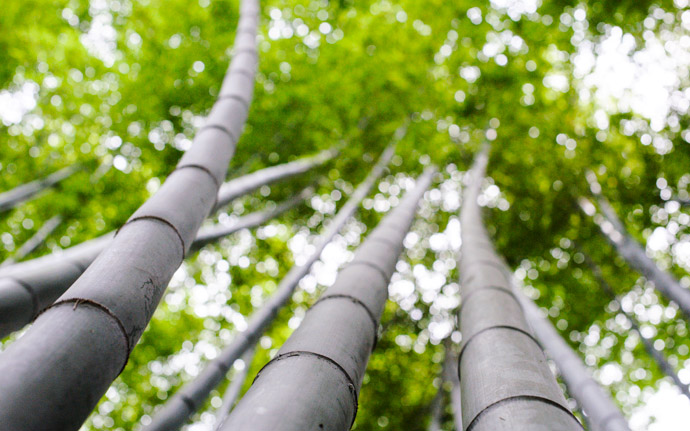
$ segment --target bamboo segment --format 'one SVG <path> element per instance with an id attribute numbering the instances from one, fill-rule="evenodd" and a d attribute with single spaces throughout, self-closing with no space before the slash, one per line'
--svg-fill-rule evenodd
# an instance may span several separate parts
<path id="1" fill-rule="evenodd" d="M 462 254 L 460 269 L 463 300 L 460 315 L 463 339 L 459 359 L 459 373 L 462 395 L 462 421 L 465 431 L 572 431 L 583 429 L 570 411 L 540 348 L 530 331 L 517 299 L 513 294 L 507 267 L 494 250 L 482 221 L 481 210 L 477 202 L 488 161 L 488 145 L 476 156 L 469 178 L 460 215 L 462 230 Z"/>
<path id="2" fill-rule="evenodd" d="M 320 430 L 343 431 L 350 429 L 356 415 L 359 391 L 369 356 L 376 342 L 378 323 L 387 298 L 389 281 L 403 247 L 402 243 L 415 216 L 417 204 L 430 184 L 435 170 L 429 169 L 418 179 L 417 186 L 402 199 L 399 205 L 387 215 L 360 246 L 351 263 L 341 270 L 335 282 L 310 309 L 299 327 L 280 349 L 276 357 L 264 366 L 251 387 L 222 426 L 222 431 L 289 430 Z"/>

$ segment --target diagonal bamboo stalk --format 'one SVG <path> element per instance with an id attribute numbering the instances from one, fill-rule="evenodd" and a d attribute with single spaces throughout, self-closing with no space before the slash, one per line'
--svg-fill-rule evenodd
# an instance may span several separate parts
<path id="1" fill-rule="evenodd" d="M 62 222 L 62 216 L 56 215 L 51 218 L 46 222 L 41 227 L 32 237 L 19 247 L 11 257 L 3 261 L 0 265 L 0 267 L 6 267 L 14 264 L 19 261 L 43 244 L 49 235 L 53 233 Z"/>
<path id="2" fill-rule="evenodd" d="M 70 287 L 101 252 L 113 241 L 114 233 L 109 233 L 72 247 L 60 253 L 22 262 L 0 269 L 0 338 L 23 327 L 34 319 L 40 311 L 49 306 L 66 290 Z M 249 175 L 226 182 L 220 187 L 226 190 L 223 197 L 217 197 L 216 209 L 243 195 L 269 183 L 295 175 L 318 166 L 328 160 L 337 152 L 333 149 L 325 151 L 315 156 L 304 158 L 288 163 L 260 170 Z M 252 226 L 250 218 L 243 218 L 242 222 Z"/>
<path id="3" fill-rule="evenodd" d="M 222 425 L 239 398 L 242 387 L 247 377 L 250 365 L 255 353 L 256 346 L 253 346 L 244 353 L 241 358 L 244 364 L 244 368 L 240 371 L 234 373 L 231 383 L 227 387 L 223 397 L 222 406 L 216 411 L 216 429 L 219 429 Z"/>
<path id="4" fill-rule="evenodd" d="M 624 310 L 612 288 L 605 279 L 599 266 L 587 255 L 583 253 L 585 257 L 585 261 L 589 267 L 602 290 L 614 301 L 618 304 L 619 312 L 625 316 L 630 323 L 633 330 L 637 332 L 645 350 L 654 360 L 657 364 L 662 372 L 671 378 L 682 393 L 690 400 L 690 385 L 684 383 L 677 374 L 675 369 L 661 352 L 655 349 L 651 341 L 643 336 L 638 323 L 634 316 Z"/>
<path id="5" fill-rule="evenodd" d="M 383 153 L 367 178 L 355 191 L 351 197 L 334 218 L 316 245 L 315 249 L 303 265 L 293 267 L 280 283 L 275 293 L 263 307 L 252 314 L 247 329 L 238 335 L 221 353 L 218 357 L 209 363 L 195 379 L 188 383 L 172 396 L 160 410 L 154 414 L 152 422 L 143 429 L 146 431 L 172 431 L 180 428 L 191 414 L 198 409 L 211 391 L 223 381 L 225 374 L 236 360 L 251 346 L 255 344 L 273 320 L 281 308 L 288 302 L 301 279 L 309 273 L 311 267 L 319 258 L 326 246 L 342 228 L 369 192 L 377 180 L 383 173 L 394 153 L 394 146 L 390 145 Z"/>
<path id="6" fill-rule="evenodd" d="M 623 223 L 618 217 L 608 201 L 601 193 L 601 188 L 593 172 L 589 172 L 586 176 L 595 197 L 604 216 L 614 229 L 608 229 L 598 223 L 598 225 L 602 233 L 629 265 L 641 273 L 652 283 L 658 291 L 668 299 L 676 303 L 687 318 L 690 318 L 690 290 L 683 288 L 675 277 L 670 273 L 659 268 L 656 264 L 645 252 L 643 246 L 634 239 L 627 231 Z M 584 213 L 591 216 L 591 203 L 582 197 L 578 202 Z"/>
<path id="7" fill-rule="evenodd" d="M 571 349 L 558 333 L 551 323 L 543 316 L 537 306 L 529 299 L 517 291 L 516 294 L 525 312 L 527 320 L 540 343 L 555 363 L 570 393 L 577 401 L 588 418 L 588 422 L 592 431 L 630 431 L 627 421 L 609 395 L 592 377 L 583 363 L 581 358 Z"/>
<path id="8" fill-rule="evenodd" d="M 430 184 L 435 170 L 429 169 L 419 177 L 416 187 L 403 198 L 398 206 L 386 216 L 359 247 L 352 261 L 340 271 L 336 281 L 309 310 L 301 324 L 281 348 L 276 357 L 263 367 L 253 384 L 222 426 L 222 431 L 289 430 L 321 430 L 344 431 L 350 428 L 356 416 L 358 395 L 369 356 L 376 343 L 379 320 L 388 295 L 388 285 L 403 246 L 402 242 L 415 216 L 417 204 Z"/>
<path id="9" fill-rule="evenodd" d="M 36 180 L 30 182 L 16 187 L 6 192 L 0 193 L 0 212 L 8 211 L 21 203 L 30 199 L 42 191 L 47 189 L 69 177 L 82 168 L 78 165 L 74 165 L 59 170 L 51 174 L 44 178 Z"/>
<path id="10" fill-rule="evenodd" d="M 0 355 L 0 421 L 6 429 L 44 430 L 47 424 L 54 430 L 76 430 L 127 363 L 130 353 L 146 327 L 161 298 L 170 279 L 189 249 L 200 225 L 215 205 L 216 197 L 246 119 L 253 93 L 254 77 L 257 62 L 256 33 L 259 17 L 259 7 L 256 0 L 244 0 L 241 5 L 240 20 L 234 47 L 236 54 L 231 63 L 218 98 L 203 127 L 199 130 L 189 151 L 184 154 L 177 167 L 154 196 L 142 205 L 119 231 L 115 238 L 82 275 L 56 302 L 39 316 L 29 330 Z"/>

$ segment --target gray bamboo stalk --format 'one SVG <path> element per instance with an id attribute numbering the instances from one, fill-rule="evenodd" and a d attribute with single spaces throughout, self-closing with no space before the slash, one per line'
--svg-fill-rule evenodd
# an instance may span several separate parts
<path id="1" fill-rule="evenodd" d="M 42 225 L 34 235 L 17 249 L 12 256 L 3 261 L 0 265 L 0 267 L 6 267 L 13 264 L 22 259 L 37 248 L 44 243 L 48 236 L 54 232 L 56 228 L 62 223 L 62 217 L 58 215 L 55 215 Z"/>
<path id="2" fill-rule="evenodd" d="M 417 204 L 430 184 L 435 170 L 429 169 L 419 177 L 417 184 L 379 224 L 357 250 L 353 259 L 339 274 L 335 282 L 308 311 L 303 321 L 270 362 L 263 367 L 253 384 L 221 427 L 222 431 L 289 430 L 299 431 L 312 430 L 346 431 L 351 427 L 356 415 L 359 391 L 369 356 L 376 343 L 379 320 L 388 296 L 388 284 L 403 247 L 402 243 L 415 216 Z"/>
<path id="3" fill-rule="evenodd" d="M 450 344 L 450 339 L 449 337 L 445 343 L 445 351 L 443 375 L 444 381 L 450 384 L 450 401 L 454 425 L 456 431 L 462 431 L 462 409 L 461 396 L 460 381 L 458 377 L 458 365 L 457 356 L 453 354 Z"/>
<path id="4" fill-rule="evenodd" d="M 247 194 L 265 185 L 306 172 L 329 161 L 338 154 L 338 150 L 335 148 L 323 151 L 315 156 L 300 159 L 287 163 L 266 168 L 240 177 L 230 181 L 222 185 L 219 191 L 216 209 L 221 207 L 233 200 L 239 197 Z"/>
<path id="5" fill-rule="evenodd" d="M 261 187 L 275 182 L 279 180 L 286 179 L 314 168 L 324 163 L 338 153 L 338 149 L 334 148 L 322 152 L 314 156 L 306 157 L 291 162 L 262 169 L 246 175 L 227 181 L 221 185 L 217 198 L 216 210 L 232 201 Z M 12 265 L 11 273 L 18 274 L 33 266 L 40 267 L 50 260 L 77 258 L 90 256 L 92 261 L 96 256 L 95 251 L 104 249 L 109 241 L 113 236 L 111 232 L 102 236 L 82 243 L 55 254 Z M 0 271 L 0 278 L 6 273 L 6 269 Z"/>
<path id="6" fill-rule="evenodd" d="M 0 212 L 8 211 L 21 203 L 30 199 L 37 194 L 69 177 L 78 171 L 81 167 L 76 165 L 66 167 L 55 172 L 42 179 L 35 180 L 25 184 L 16 187 L 6 192 L 0 193 Z"/>
<path id="7" fill-rule="evenodd" d="M 256 0 L 243 0 L 240 7 L 240 19 L 234 46 L 235 53 L 215 104 L 204 125 L 196 135 L 191 148 L 182 157 L 175 171 L 170 174 L 158 192 L 140 207 L 119 231 L 111 243 L 63 295 L 37 318 L 31 328 L 0 355 L 0 422 L 6 429 L 39 430 L 76 430 L 127 363 L 130 353 L 146 327 L 169 281 L 190 247 L 200 225 L 215 205 L 216 197 L 246 119 L 253 93 L 254 77 L 257 63 L 256 34 L 260 9 Z"/>
<path id="8" fill-rule="evenodd" d="M 216 429 L 219 429 L 222 425 L 239 398 L 242 387 L 247 377 L 250 365 L 255 353 L 255 346 L 253 346 L 244 353 L 241 358 L 245 367 L 240 371 L 235 372 L 230 383 L 226 389 L 221 406 L 216 412 Z"/>
<path id="9" fill-rule="evenodd" d="M 108 234 L 96 241 L 88 241 L 72 248 L 65 252 L 65 256 L 53 262 L 49 259 L 41 265 L 40 258 L 32 267 L 9 267 L 16 271 L 7 271 L 0 274 L 0 338 L 1 338 L 31 322 L 43 309 L 51 305 L 83 272 L 107 245 L 106 241 L 112 240 L 112 234 Z M 261 225 L 294 207 L 313 193 L 312 188 L 307 188 L 297 195 L 279 204 L 274 208 L 248 214 L 227 225 L 215 225 L 200 229 L 189 251 L 197 250 L 208 244 L 242 229 L 248 229 Z"/>
<path id="10" fill-rule="evenodd" d="M 22 262 L 0 269 L 0 338 L 23 327 L 34 319 L 40 311 L 49 306 L 72 285 L 91 263 L 111 242 L 114 236 L 112 232 L 100 237 L 87 241 L 56 254 Z M 271 182 L 290 177 L 317 166 L 337 151 L 334 149 L 325 151 L 318 155 L 301 159 L 288 163 L 259 170 L 245 177 L 240 177 L 225 183 L 221 187 L 227 191 L 221 199 L 220 192 L 217 200 L 220 204 L 216 208 L 227 204 L 232 200 Z M 242 222 L 253 228 L 249 218 L 243 218 Z M 197 248 L 193 243 L 193 250 Z"/>
<path id="11" fill-rule="evenodd" d="M 350 198 L 333 219 L 315 246 L 315 250 L 303 265 L 293 267 L 281 281 L 276 291 L 263 307 L 251 314 L 246 331 L 237 334 L 233 341 L 192 380 L 171 397 L 161 409 L 153 415 L 152 422 L 143 429 L 147 431 L 171 431 L 179 429 L 191 414 L 198 410 L 211 391 L 223 381 L 225 374 L 246 349 L 255 344 L 276 316 L 281 308 L 288 302 L 301 279 L 309 273 L 311 267 L 319 258 L 325 247 L 342 228 L 356 210 L 362 200 L 366 197 L 378 178 L 382 175 L 394 153 L 394 146 L 390 145 L 382 154 L 379 160 L 363 183 L 359 185 Z"/>
<path id="12" fill-rule="evenodd" d="M 663 354 L 655 349 L 651 341 L 643 336 L 638 323 L 634 316 L 624 310 L 621 304 L 612 288 L 604 278 L 600 268 L 590 257 L 585 254 L 585 260 L 593 273 L 600 286 L 609 297 L 618 304 L 619 311 L 627 318 L 631 325 L 632 329 L 637 332 L 645 350 L 653 359 L 657 364 L 663 373 L 664 373 L 672 379 L 683 395 L 690 399 L 690 385 L 683 383 L 676 372 L 675 368 L 671 365 Z"/>
<path id="13" fill-rule="evenodd" d="M 588 422 L 592 431 L 630 431 L 627 421 L 609 395 L 592 377 L 583 363 L 581 358 L 570 348 L 553 326 L 542 314 L 537 306 L 529 299 L 520 293 L 516 292 L 529 323 L 540 343 L 555 363 L 570 393 L 576 400 L 588 418 Z"/>
<path id="14" fill-rule="evenodd" d="M 430 421 L 428 427 L 427 426 L 428 431 L 442 431 L 442 419 L 444 407 L 444 400 L 445 396 L 444 391 L 443 378 L 441 383 L 435 395 L 430 404 Z"/>
<path id="15" fill-rule="evenodd" d="M 616 249 L 629 265 L 643 274 L 647 280 L 651 281 L 657 290 L 668 299 L 676 303 L 687 318 L 690 318 L 690 290 L 684 288 L 672 274 L 659 268 L 656 264 L 646 253 L 643 246 L 634 239 L 627 231 L 625 227 L 606 198 L 601 193 L 601 188 L 593 172 L 588 172 L 586 178 L 604 216 L 611 224 L 615 230 L 605 229 L 599 224 L 600 230 L 604 236 Z M 579 204 L 585 214 L 587 214 L 585 199 L 581 197 Z"/>
<path id="16" fill-rule="evenodd" d="M 483 225 L 481 210 L 477 202 L 488 161 L 488 144 L 476 156 L 469 175 L 460 216 L 462 231 L 462 252 L 460 267 L 462 302 L 460 317 L 463 339 L 459 356 L 459 373 L 462 395 L 462 420 L 465 431 L 481 431 L 568 431 L 581 430 L 582 426 L 572 414 L 539 346 L 529 328 L 519 303 L 513 292 L 508 267 L 497 254 Z"/>
<path id="17" fill-rule="evenodd" d="M 277 217 L 287 211 L 295 207 L 299 204 L 313 195 L 314 191 L 313 187 L 307 187 L 299 193 L 271 208 L 262 211 L 258 211 L 239 218 L 233 222 L 226 225 L 218 224 L 200 229 L 195 240 L 190 249 L 197 250 L 208 244 L 216 241 L 221 238 L 243 229 L 249 229 L 263 224 Z"/>

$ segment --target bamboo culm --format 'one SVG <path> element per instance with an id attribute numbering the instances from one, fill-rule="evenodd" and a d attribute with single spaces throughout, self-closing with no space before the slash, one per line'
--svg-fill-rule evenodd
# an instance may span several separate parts
<path id="1" fill-rule="evenodd" d="M 51 218 L 40 227 L 32 237 L 19 247 L 11 257 L 3 261 L 0 265 L 0 267 L 6 267 L 12 265 L 21 260 L 44 243 L 48 236 L 53 233 L 62 222 L 62 216 L 56 215 Z"/>
<path id="2" fill-rule="evenodd" d="M 654 360 L 657 364 L 662 372 L 671 378 L 682 393 L 690 400 L 690 385 L 684 383 L 678 375 L 675 369 L 662 353 L 654 348 L 652 341 L 642 335 L 638 322 L 632 314 L 625 311 L 612 288 L 604 278 L 600 268 L 589 256 L 585 254 L 585 260 L 595 277 L 599 285 L 610 298 L 617 303 L 620 313 L 627 318 L 633 330 L 637 332 L 645 350 Z"/>
<path id="3" fill-rule="evenodd" d="M 44 178 L 36 180 L 30 182 L 16 187 L 6 192 L 0 193 L 0 212 L 7 211 L 26 201 L 41 192 L 71 176 L 82 168 L 76 165 L 61 169 L 51 174 Z"/>
<path id="4" fill-rule="evenodd" d="M 334 148 L 323 151 L 315 156 L 299 159 L 291 162 L 262 169 L 227 182 L 220 187 L 217 200 L 216 209 L 221 208 L 237 198 L 245 195 L 261 187 L 308 171 L 323 164 L 332 159 L 338 154 L 338 150 Z"/>
<path id="5" fill-rule="evenodd" d="M 353 260 L 340 271 L 336 280 L 309 310 L 300 325 L 284 344 L 273 359 L 263 367 L 250 388 L 221 427 L 221 431 L 290 430 L 298 431 L 313 430 L 344 431 L 350 429 L 356 415 L 359 391 L 369 356 L 376 343 L 379 320 L 388 296 L 388 284 L 403 247 L 402 242 L 413 221 L 418 203 L 429 186 L 435 171 L 430 168 L 419 177 L 416 185 L 379 224 L 364 241 L 355 254 Z"/>
<path id="6" fill-rule="evenodd" d="M 0 338 L 5 336 L 29 323 L 45 308 L 49 306 L 82 274 L 85 269 L 107 245 L 104 241 L 112 239 L 112 233 L 96 242 L 88 242 L 75 253 L 53 262 L 48 261 L 46 265 L 37 266 L 35 270 L 27 271 L 23 268 L 18 274 L 4 273 L 0 276 Z M 248 214 L 227 225 L 217 225 L 201 228 L 190 249 L 195 251 L 210 243 L 243 229 L 248 229 L 261 225 L 294 207 L 313 193 L 310 187 L 297 195 L 277 205 L 273 208 Z"/>
<path id="7" fill-rule="evenodd" d="M 255 344 L 278 313 L 282 306 L 288 302 L 301 279 L 309 273 L 311 267 L 319 258 L 325 247 L 342 228 L 356 210 L 362 200 L 366 197 L 378 178 L 382 175 L 395 152 L 392 144 L 380 155 L 379 160 L 363 183 L 359 185 L 350 198 L 339 211 L 320 238 L 312 253 L 303 265 L 293 267 L 281 281 L 276 291 L 262 308 L 252 314 L 246 330 L 238 334 L 228 346 L 224 348 L 220 355 L 210 362 L 195 379 L 189 382 L 170 398 L 162 408 L 154 414 L 151 423 L 144 428 L 145 431 L 170 431 L 179 429 L 191 414 L 199 408 L 212 390 L 224 380 L 225 374 L 236 360 L 251 346 Z"/>
<path id="8" fill-rule="evenodd" d="M 40 311 L 49 306 L 72 285 L 91 263 L 111 242 L 114 236 L 112 232 L 70 248 L 59 254 L 46 256 L 19 263 L 0 269 L 0 339 L 22 327 L 34 319 Z M 308 157 L 284 164 L 262 169 L 246 176 L 230 180 L 220 187 L 225 190 L 224 196 L 218 194 L 216 209 L 226 205 L 234 199 L 257 189 L 266 184 L 290 177 L 316 167 L 323 163 L 335 154 L 337 150 L 327 150 L 315 156 Z M 247 223 L 249 228 L 253 226 L 247 218 L 243 218 L 241 223 Z"/>
<path id="9" fill-rule="evenodd" d="M 654 285 L 657 290 L 668 299 L 676 303 L 687 318 L 690 318 L 690 290 L 682 287 L 677 279 L 670 273 L 659 268 L 656 264 L 646 253 L 643 246 L 630 235 L 625 227 L 606 198 L 601 193 L 601 187 L 598 183 L 594 172 L 588 172 L 586 178 L 604 216 L 613 226 L 613 230 L 604 228 L 601 224 L 598 224 L 602 233 L 629 265 L 637 270 Z M 585 214 L 589 214 L 587 210 L 587 201 L 580 198 L 580 206 Z"/>
<path id="10" fill-rule="evenodd" d="M 216 430 L 222 425 L 239 398 L 242 388 L 247 377 L 250 365 L 255 353 L 256 346 L 252 346 L 241 357 L 244 367 L 239 371 L 235 372 L 229 385 L 224 393 L 221 407 L 216 412 Z"/>
<path id="11" fill-rule="evenodd" d="M 444 409 L 444 401 L 445 397 L 444 390 L 443 379 L 438 389 L 429 406 L 430 414 L 430 419 L 429 424 L 427 428 L 428 431 L 442 431 L 442 420 Z"/>
<path id="12" fill-rule="evenodd" d="M 7 430 L 44 431 L 48 423 L 52 431 L 77 430 L 101 397 L 127 363 L 130 353 L 146 327 L 162 296 L 169 281 L 190 247 L 202 222 L 215 206 L 216 197 L 245 122 L 253 94 L 254 76 L 257 64 L 256 33 L 259 17 L 258 1 L 244 0 L 241 5 L 233 58 L 216 101 L 203 127 L 197 132 L 192 145 L 158 191 L 135 212 L 107 247 L 65 293 L 36 319 L 31 328 L 0 355 L 0 423 Z"/>
<path id="13" fill-rule="evenodd" d="M 454 425 L 456 431 L 462 431 L 462 414 L 461 395 L 460 382 L 458 378 L 457 356 L 454 355 L 450 347 L 450 339 L 446 339 L 449 341 L 445 343 L 445 351 L 443 375 L 444 382 L 450 383 L 450 401 Z"/>
<path id="14" fill-rule="evenodd" d="M 262 211 L 258 211 L 239 218 L 233 222 L 226 225 L 215 225 L 200 229 L 195 240 L 190 249 L 197 250 L 208 244 L 216 241 L 221 238 L 243 229 L 247 229 L 259 226 L 277 217 L 287 211 L 293 208 L 313 195 L 314 191 L 313 187 L 307 187 L 303 191 L 280 203 L 271 208 Z"/>
<path id="15" fill-rule="evenodd" d="M 331 159 L 337 154 L 337 149 L 328 149 L 314 156 L 306 157 L 291 162 L 262 169 L 246 175 L 227 181 L 221 185 L 217 198 L 216 210 L 226 205 L 236 199 L 256 190 L 261 187 L 306 172 L 319 166 Z M 63 259 L 76 259 L 80 261 L 94 260 L 98 252 L 102 251 L 113 237 L 112 232 L 69 248 L 58 254 L 47 256 L 11 265 L 11 271 L 13 275 L 38 269 L 47 263 Z M 6 274 L 7 268 L 0 271 L 0 278 Z"/>
<path id="16" fill-rule="evenodd" d="M 519 303 L 514 294 L 507 266 L 494 250 L 490 238 L 483 225 L 481 210 L 477 202 L 488 161 L 488 144 L 475 157 L 464 194 L 460 216 L 462 241 L 460 268 L 460 279 L 462 298 L 460 317 L 463 338 L 459 356 L 459 374 L 462 396 L 462 421 L 465 431 L 569 431 L 582 430 L 582 426 L 572 414 L 538 344 L 530 331 Z"/>
<path id="17" fill-rule="evenodd" d="M 520 293 L 516 292 L 529 323 L 540 343 L 555 363 L 563 380 L 567 387 L 570 394 L 578 403 L 587 416 L 591 431 L 630 431 L 627 421 L 609 395 L 591 376 L 581 359 L 568 345 L 562 338 L 553 326 L 541 313 L 537 306 L 529 299 Z"/>

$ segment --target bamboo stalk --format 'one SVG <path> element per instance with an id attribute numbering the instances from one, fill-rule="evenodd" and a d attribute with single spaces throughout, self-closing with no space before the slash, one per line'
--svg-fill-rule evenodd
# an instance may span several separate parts
<path id="1" fill-rule="evenodd" d="M 309 273 L 311 267 L 319 258 L 326 246 L 342 228 L 369 192 L 377 180 L 383 173 L 394 153 L 394 146 L 390 145 L 382 154 L 379 160 L 363 183 L 359 185 L 348 201 L 339 211 L 317 243 L 315 249 L 303 265 L 293 267 L 280 283 L 276 291 L 263 307 L 252 314 L 246 330 L 238 334 L 219 356 L 209 363 L 196 378 L 188 383 L 172 396 L 160 410 L 154 414 L 152 422 L 143 429 L 146 431 L 172 431 L 180 428 L 191 414 L 198 409 L 211 391 L 223 381 L 225 374 L 236 360 L 251 346 L 255 344 L 273 320 L 282 306 L 288 302 L 301 279 Z"/>
<path id="2" fill-rule="evenodd" d="M 353 259 L 339 274 L 335 282 L 309 310 L 301 324 L 281 348 L 276 357 L 263 367 L 253 384 L 222 426 L 222 431 L 289 430 L 321 430 L 344 431 L 350 428 L 356 416 L 358 395 L 369 356 L 376 343 L 379 320 L 388 295 L 388 284 L 403 247 L 402 243 L 415 216 L 417 204 L 430 184 L 435 170 L 429 169 L 418 179 L 416 187 L 403 198 L 398 206 L 386 216 L 359 247 Z"/>
<path id="3" fill-rule="evenodd" d="M 60 253 L 10 265 L 0 270 L 0 338 L 23 327 L 34 319 L 40 311 L 49 306 L 72 285 L 93 261 L 112 241 L 114 235 L 112 232 L 69 248 Z M 337 152 L 333 149 L 325 151 L 318 155 L 301 159 L 288 163 L 260 170 L 248 175 L 224 183 L 225 195 L 217 198 L 216 210 L 234 199 L 272 182 L 287 178 L 318 166 Z M 240 219 L 249 227 L 256 226 L 250 217 Z M 201 244 L 192 244 L 193 249 L 200 248 Z M 223 228 L 219 226 L 216 234 L 222 233 Z M 258 213 L 252 217 L 261 217 Z M 203 235 L 211 234 L 207 231 Z"/>
<path id="4" fill-rule="evenodd" d="M 648 257 L 642 245 L 632 238 L 608 201 L 601 193 L 601 187 L 598 183 L 593 172 L 590 172 L 585 176 L 604 216 L 610 223 L 613 229 L 605 229 L 602 225 L 598 224 L 602 233 L 629 265 L 644 275 L 655 287 L 658 291 L 668 299 L 676 303 L 687 318 L 690 318 L 690 290 L 682 287 L 678 281 L 670 272 L 660 269 L 652 259 Z M 578 202 L 584 214 L 591 215 L 588 209 L 591 203 L 582 197 Z"/>
<path id="5" fill-rule="evenodd" d="M 81 167 L 76 165 L 66 167 L 55 172 L 42 179 L 35 180 L 25 184 L 16 187 L 6 192 L 0 193 L 0 212 L 8 211 L 21 203 L 30 199 L 39 193 L 60 182 L 77 172 Z"/>
<path id="6" fill-rule="evenodd" d="M 43 244 L 49 235 L 53 233 L 58 226 L 62 223 L 62 216 L 56 215 L 51 218 L 46 222 L 41 227 L 32 237 L 19 247 L 11 257 L 3 261 L 0 265 L 0 267 L 6 267 L 14 264 L 19 261 Z"/>
<path id="7" fill-rule="evenodd" d="M 215 205 L 216 197 L 246 119 L 253 93 L 254 75 L 257 62 L 256 31 L 260 9 L 256 0 L 244 0 L 240 7 L 240 21 L 234 47 L 236 54 L 231 63 L 218 98 L 204 126 L 198 132 L 189 151 L 184 154 L 177 167 L 157 192 L 135 212 L 107 247 L 58 301 L 41 314 L 27 332 L 0 355 L 0 421 L 7 429 L 44 430 L 48 423 L 52 430 L 77 430 L 127 362 L 131 351 L 142 334 L 158 304 L 170 279 L 190 248 L 199 226 Z"/>
<path id="8" fill-rule="evenodd" d="M 520 431 L 551 430 L 568 431 L 581 430 L 582 426 L 572 414 L 538 344 L 530 331 L 519 303 L 513 293 L 506 265 L 497 254 L 483 225 L 480 207 L 477 202 L 488 161 L 488 144 L 476 156 L 469 178 L 460 215 L 462 230 L 462 255 L 460 263 L 462 302 L 460 316 L 463 338 L 459 358 L 459 365 L 462 396 L 462 420 L 465 431 Z"/>

